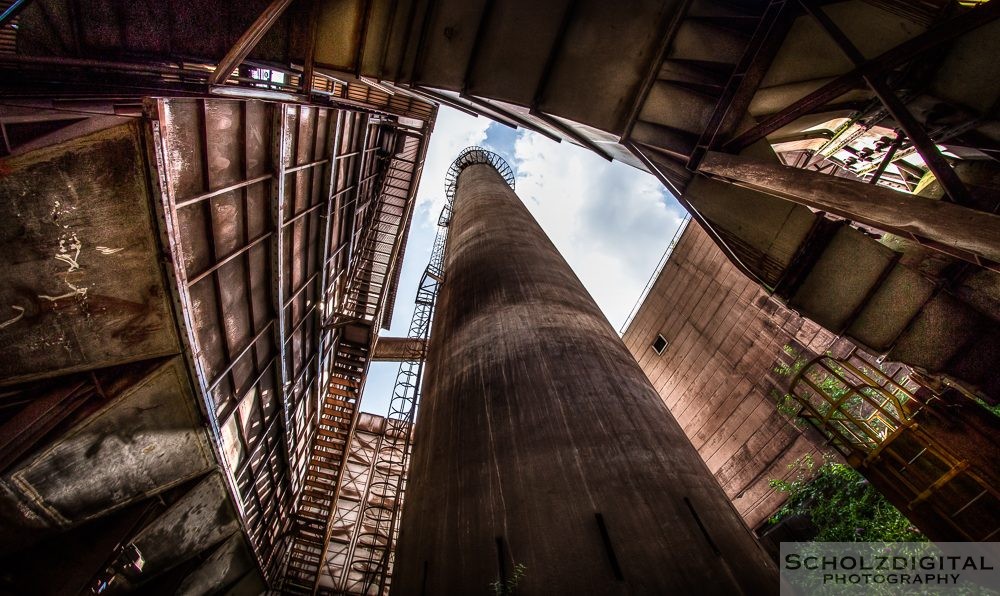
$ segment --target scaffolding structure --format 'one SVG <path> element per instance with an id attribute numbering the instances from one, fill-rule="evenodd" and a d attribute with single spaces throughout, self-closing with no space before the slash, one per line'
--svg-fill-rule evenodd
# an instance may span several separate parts
<path id="1" fill-rule="evenodd" d="M 939 397 L 933 393 L 928 396 L 907 376 L 888 374 L 858 351 L 854 349 L 845 359 L 822 355 L 812 360 L 795 376 L 791 384 L 791 394 L 799 405 L 798 416 L 823 433 L 829 443 L 883 492 L 895 495 L 908 517 L 922 517 L 929 511 L 949 534 L 970 541 L 989 541 L 1000 533 L 995 513 L 1000 507 L 1000 493 L 985 470 L 974 461 L 959 456 L 948 446 L 954 441 L 951 422 L 935 407 Z"/>

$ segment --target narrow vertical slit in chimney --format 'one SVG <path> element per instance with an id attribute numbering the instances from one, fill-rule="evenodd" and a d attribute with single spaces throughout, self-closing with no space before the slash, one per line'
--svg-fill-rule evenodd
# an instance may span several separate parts
<path id="1" fill-rule="evenodd" d="M 507 583 L 507 575 L 505 545 L 504 540 L 502 536 L 496 536 L 496 543 L 498 562 L 498 569 L 500 585 L 505 587 Z"/>
<path id="2" fill-rule="evenodd" d="M 621 569 L 617 556 L 615 552 L 602 513 L 596 512 L 595 517 L 599 529 L 606 553 L 612 568 L 613 573 L 616 579 L 620 581 L 624 581 L 624 576 Z"/>
<path id="3" fill-rule="evenodd" d="M 711 537 L 689 498 L 685 496 L 684 500 L 690 512 L 704 536 L 709 545 L 717 556 L 721 556 L 721 552 Z"/>

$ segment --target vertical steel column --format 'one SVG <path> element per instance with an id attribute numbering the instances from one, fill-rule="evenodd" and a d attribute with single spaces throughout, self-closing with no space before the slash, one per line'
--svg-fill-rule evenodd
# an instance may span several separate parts
<path id="1" fill-rule="evenodd" d="M 273 229 L 270 264 L 271 268 L 272 302 L 276 319 L 274 329 L 277 352 L 277 392 L 281 403 L 284 434 L 290 485 L 293 494 L 297 493 L 294 456 L 294 449 L 289 433 L 295 428 L 290 415 L 287 391 L 288 385 L 288 378 L 285 342 L 287 335 L 284 308 L 284 227 L 286 172 L 288 145 L 287 131 L 285 124 L 288 107 L 284 104 L 276 104 L 274 108 L 272 135 L 272 154 L 274 173 L 272 180 L 270 201 Z"/>
<path id="2" fill-rule="evenodd" d="M 773 565 L 747 530 L 716 481 L 592 298 L 496 168 L 510 170 L 484 150 L 480 160 L 465 152 L 459 168 L 442 284 L 428 349 L 425 382 L 392 585 L 393 594 L 478 594 L 493 591 L 520 594 L 611 594 L 774 593 L 779 585 Z"/>
<path id="3" fill-rule="evenodd" d="M 319 262 L 320 270 L 320 280 L 319 307 L 317 311 L 319 335 L 319 343 L 317 363 L 317 377 L 320 389 L 317 393 L 317 413 L 321 406 L 325 387 L 326 373 L 329 366 L 329 351 L 328 346 L 332 346 L 333 330 L 323 329 L 331 311 L 327 296 L 329 287 L 329 260 L 331 248 L 331 236 L 336 227 L 332 219 L 340 217 L 334 205 L 339 203 L 339 194 L 335 198 L 338 175 L 338 155 L 340 147 L 341 123 L 345 115 L 339 110 L 330 109 L 330 113 L 334 115 L 335 122 L 330 159 L 330 172 L 327 185 L 325 212 L 322 216 L 323 226 L 323 246 Z"/>

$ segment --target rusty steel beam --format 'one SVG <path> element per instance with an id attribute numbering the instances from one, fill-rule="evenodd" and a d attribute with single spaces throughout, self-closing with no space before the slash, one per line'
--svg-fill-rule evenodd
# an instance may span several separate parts
<path id="1" fill-rule="evenodd" d="M 673 14 L 666 16 L 660 25 L 661 37 L 661 42 L 647 68 L 642 81 L 628 113 L 626 119 L 620 139 L 624 143 L 630 138 L 631 134 L 645 101 L 657 79 L 660 70 L 680 26 L 687 14 L 693 0 L 680 0 Z"/>
<path id="2" fill-rule="evenodd" d="M 373 361 L 401 362 L 406 361 L 414 361 L 420 359 L 425 349 L 425 340 L 417 338 L 397 337 L 380 337 L 374 347 L 371 359 Z"/>
<path id="3" fill-rule="evenodd" d="M 868 183 L 873 185 L 878 183 L 879 180 L 889 165 L 891 164 L 896 153 L 902 144 L 905 135 L 900 131 L 891 143 L 879 165 Z"/>
<path id="4" fill-rule="evenodd" d="M 539 110 L 530 110 L 532 115 L 542 120 L 552 127 L 566 135 L 569 138 L 574 140 L 582 146 L 592 151 L 609 162 L 613 161 L 613 156 L 582 133 L 578 131 L 570 125 L 566 124 L 556 117 L 548 114 Z"/>
<path id="5" fill-rule="evenodd" d="M 803 116 L 810 113 L 862 84 L 862 75 L 878 75 L 907 63 L 935 48 L 997 19 L 1000 15 L 1000 2 L 990 2 L 969 10 L 944 22 L 920 35 L 900 44 L 847 73 L 838 77 L 735 137 L 723 146 L 723 151 L 737 152 Z"/>
<path id="6" fill-rule="evenodd" d="M 209 79 L 209 85 L 219 85 L 223 84 L 280 17 L 293 0 L 273 0 L 271 4 L 267 7 L 241 36 L 234 45 L 218 64 L 215 71 Z"/>
<path id="7" fill-rule="evenodd" d="M 883 187 L 756 159 L 717 152 L 708 152 L 698 168 L 700 173 L 728 181 L 738 186 L 765 193 L 830 213 L 926 244 L 948 247 L 969 253 L 976 264 L 993 267 L 978 258 L 983 257 L 994 263 L 1000 262 L 1000 216 L 954 204 L 899 192 Z"/>
<path id="8" fill-rule="evenodd" d="M 482 47 L 482 41 L 493 14 L 494 0 L 485 0 L 473 39 L 473 44 L 468 57 L 462 81 L 461 94 L 463 95 L 467 93 L 470 85 L 470 79 Z"/>
<path id="9" fill-rule="evenodd" d="M 686 198 L 682 190 L 672 183 L 667 176 L 645 152 L 642 148 L 629 140 L 625 145 L 629 150 L 670 192 L 695 221 L 710 237 L 713 242 L 724 254 L 729 261 L 744 275 L 762 287 L 768 287 L 768 284 L 755 273 L 740 259 L 712 225 Z"/>
<path id="10" fill-rule="evenodd" d="M 275 392 L 281 405 L 284 436 L 282 440 L 286 448 L 287 462 L 290 477 L 294 472 L 289 445 L 288 433 L 293 427 L 288 400 L 289 376 L 286 352 L 286 341 L 287 335 L 284 303 L 284 228 L 282 224 L 286 198 L 285 154 L 289 141 L 289 133 L 285 125 L 287 107 L 283 104 L 279 104 L 274 107 L 271 146 L 275 170 L 271 180 L 270 209 L 273 231 L 270 249 L 271 279 L 271 297 L 276 319 L 272 328 L 275 335 L 274 343 L 277 349 L 276 385 Z"/>
<path id="11" fill-rule="evenodd" d="M 307 37 L 307 45 L 303 68 L 303 72 L 300 83 L 300 90 L 308 97 L 312 92 L 313 88 L 312 81 L 314 76 L 315 64 L 315 50 L 316 44 L 317 26 L 319 15 L 319 0 L 311 0 L 310 7 L 310 12 Z"/>
<path id="12" fill-rule="evenodd" d="M 34 447 L 57 425 L 96 394 L 93 387 L 81 379 L 52 389 L 31 401 L 28 405 L 0 426 L 0 471 L 4 471 Z"/>
<path id="13" fill-rule="evenodd" d="M 966 206 L 972 203 L 968 190 L 943 156 L 931 137 L 880 75 L 862 72 L 862 78 L 878 97 L 888 112 L 897 122 L 909 138 L 928 167 L 940 183 L 951 201 Z M 806 0 L 799 0 L 800 4 L 820 25 L 859 70 L 865 65 L 865 57 L 848 37 L 821 8 Z M 880 171 L 885 169 L 880 164 Z"/>
<path id="14" fill-rule="evenodd" d="M 790 2 L 786 0 L 771 0 L 765 10 L 747 48 L 729 79 L 725 89 L 717 104 L 709 124 L 703 132 L 688 162 L 688 169 L 695 169 L 705 151 L 717 148 L 723 135 L 728 135 L 738 124 L 745 114 L 762 81 L 781 46 L 793 21 L 793 11 L 789 8 Z"/>
<path id="15" fill-rule="evenodd" d="M 370 0 L 364 0 L 362 5 L 361 16 L 360 30 L 357 37 L 358 42 L 355 57 L 354 73 L 356 77 L 361 78 L 362 65 L 366 43 L 368 30 L 372 15 L 372 7 L 374 3 Z"/>
<path id="16" fill-rule="evenodd" d="M 567 5 L 563 13 L 558 30 L 551 46 L 542 70 L 533 93 L 531 107 L 536 110 L 544 99 L 545 91 L 558 57 L 561 52 L 569 26 L 578 9 L 579 0 L 568 0 Z"/>

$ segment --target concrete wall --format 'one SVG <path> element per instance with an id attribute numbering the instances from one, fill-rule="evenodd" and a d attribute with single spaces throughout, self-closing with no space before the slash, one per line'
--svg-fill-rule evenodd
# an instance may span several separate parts
<path id="1" fill-rule="evenodd" d="M 776 410 L 776 399 L 784 394 L 789 378 L 776 372 L 776 368 L 808 353 L 824 352 L 836 338 L 814 323 L 780 305 L 734 267 L 698 224 L 693 221 L 687 228 L 622 339 L 748 525 L 753 527 L 766 520 L 785 497 L 769 488 L 768 479 L 786 477 L 789 464 L 807 454 L 819 452 L 813 441 Z M 659 333 L 669 342 L 661 355 L 650 347 Z"/>

